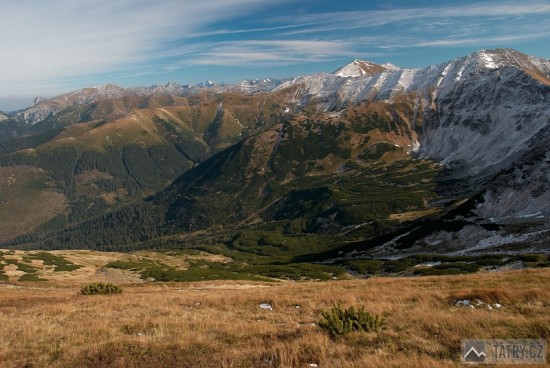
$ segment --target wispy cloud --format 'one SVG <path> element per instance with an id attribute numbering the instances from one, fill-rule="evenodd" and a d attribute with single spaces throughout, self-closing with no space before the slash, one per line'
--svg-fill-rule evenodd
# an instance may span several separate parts
<path id="1" fill-rule="evenodd" d="M 215 43 L 205 46 L 205 50 L 196 54 L 191 62 L 199 64 L 232 66 L 243 65 L 280 65 L 303 62 L 318 62 L 345 57 L 374 55 L 379 54 L 381 50 L 393 50 L 407 48 L 470 46 L 478 45 L 484 47 L 489 44 L 503 44 L 516 41 L 541 39 L 545 37 L 550 29 L 548 22 L 529 22 L 524 19 L 529 16 L 546 18 L 550 13 L 550 4 L 546 1 L 530 1 L 522 3 L 500 2 L 489 2 L 467 5 L 437 6 L 414 8 L 407 7 L 385 10 L 366 10 L 297 14 L 261 19 L 268 27 L 259 29 L 277 30 L 278 40 L 265 40 Z M 230 33 L 247 32 L 238 28 L 224 31 Z"/>
<path id="2" fill-rule="evenodd" d="M 422 41 L 412 44 L 403 44 L 388 46 L 394 48 L 401 48 L 414 46 L 415 47 L 424 47 L 445 46 L 468 45 L 474 45 L 486 43 L 498 43 L 515 42 L 517 41 L 535 38 L 545 38 L 550 36 L 550 32 L 540 34 L 540 33 L 529 35 L 531 34 L 512 36 L 504 36 L 481 38 L 477 38 L 445 39 L 439 39 L 426 41 Z"/>
<path id="3" fill-rule="evenodd" d="M 160 45 L 180 36 L 205 30 L 213 23 L 259 9 L 269 4 L 269 0 L 223 0 L 193 1 L 161 0 L 157 1 L 131 0 L 124 1 L 98 0 L 87 2 L 77 0 L 25 1 L 0 1 L 0 13 L 2 17 L 0 24 L 0 49 L 2 53 L 0 60 L 0 95 L 29 93 L 37 89 L 37 84 L 43 83 L 48 88 L 54 88 L 56 79 L 102 72 L 119 66 L 136 64 L 155 57 Z"/>
<path id="4" fill-rule="evenodd" d="M 353 47 L 348 42 L 340 41 L 308 40 L 263 40 L 261 41 L 241 41 L 217 43 L 212 45 L 207 51 L 199 53 L 196 57 L 189 61 L 194 64 L 221 65 L 229 66 L 240 65 L 253 66 L 258 63 L 269 63 L 272 65 L 287 65 L 291 63 L 325 61 L 337 57 L 353 55 Z"/>
<path id="5" fill-rule="evenodd" d="M 354 44 L 356 52 L 375 49 L 388 50 L 434 47 L 477 46 L 484 47 L 495 44 L 506 45 L 505 43 L 535 40 L 544 40 L 550 30 L 550 24 L 547 20 L 550 15 L 550 3 L 546 1 L 529 1 L 520 3 L 500 2 L 486 2 L 482 4 L 443 6 L 436 6 L 417 8 L 406 7 L 386 10 L 369 10 L 300 15 L 276 18 L 272 22 L 287 22 L 298 25 L 311 24 L 310 26 L 288 30 L 285 34 L 290 37 L 325 34 L 336 35 Z M 360 32 L 371 36 L 359 36 Z"/>
<path id="6" fill-rule="evenodd" d="M 539 15 L 550 14 L 550 3 L 546 1 L 540 2 L 510 3 L 494 2 L 481 5 L 436 6 L 416 8 L 407 7 L 388 10 L 373 10 L 338 12 L 330 12 L 273 18 L 271 22 L 287 22 L 297 24 L 313 24 L 319 26 L 291 32 L 294 33 L 328 31 L 338 29 L 342 30 L 358 28 L 372 27 L 401 22 L 410 22 L 425 19 L 434 19 L 480 17 L 484 17 L 488 19 L 505 16 L 522 16 L 534 14 Z M 443 24 L 449 21 L 438 21 Z"/>
<path id="7" fill-rule="evenodd" d="M 81 0 L 21 0 L 0 2 L 0 52 L 0 105 L 2 96 L 30 96 L 38 93 L 50 95 L 100 80 L 139 83 L 163 76 L 187 83 L 186 77 L 199 78 L 191 73 L 198 70 L 215 71 L 215 67 L 230 67 L 234 75 L 246 75 L 248 69 L 270 75 L 270 68 L 285 66 L 286 70 L 312 63 L 339 63 L 354 58 L 374 57 L 389 53 L 419 54 L 418 50 L 441 50 L 464 47 L 518 44 L 547 39 L 550 32 L 550 3 L 546 0 L 529 0 L 525 2 L 479 1 L 464 4 L 442 1 L 441 5 L 414 5 L 404 0 L 392 1 L 394 8 L 383 7 L 384 2 L 364 2 L 355 10 L 337 11 L 337 2 L 300 2 L 296 0 L 156 0 L 98 0 L 85 2 Z M 550 54 L 549 46 L 543 46 L 546 54 Z M 312 72 L 320 70 L 311 67 Z"/>

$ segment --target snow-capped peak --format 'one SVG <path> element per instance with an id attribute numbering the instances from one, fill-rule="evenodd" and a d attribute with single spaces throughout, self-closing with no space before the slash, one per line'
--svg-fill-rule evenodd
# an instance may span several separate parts
<path id="1" fill-rule="evenodd" d="M 367 61 L 357 59 L 332 73 L 332 74 L 341 77 L 353 77 L 370 76 L 382 73 L 386 70 L 383 66 Z"/>
<path id="2" fill-rule="evenodd" d="M 465 69 L 471 69 L 474 73 L 486 70 L 493 70 L 511 66 L 519 68 L 542 76 L 547 77 L 550 72 L 550 61 L 532 57 L 512 49 L 501 48 L 499 49 L 484 49 L 461 58 L 456 59 L 450 62 L 457 62 L 463 64 Z"/>

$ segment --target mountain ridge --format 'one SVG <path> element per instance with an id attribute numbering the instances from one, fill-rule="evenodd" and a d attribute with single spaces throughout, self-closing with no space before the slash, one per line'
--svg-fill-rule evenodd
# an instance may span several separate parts
<path id="1" fill-rule="evenodd" d="M 167 95 L 172 95 L 182 97 L 186 97 L 204 92 L 210 91 L 220 93 L 232 92 L 255 93 L 269 91 L 279 85 L 283 81 L 275 78 L 267 78 L 261 80 L 257 79 L 249 80 L 244 80 L 235 84 L 200 83 L 195 85 L 181 85 L 174 82 L 170 82 L 164 85 L 154 85 L 147 87 L 134 87 L 124 88 L 111 84 L 107 84 L 100 86 L 92 86 L 73 91 L 48 99 L 37 97 L 29 107 L 21 110 L 15 114 L 26 123 L 33 125 L 38 123 L 70 107 L 78 105 L 83 105 L 115 98 L 130 97 L 143 97 Z"/>
<path id="2" fill-rule="evenodd" d="M 482 50 L 472 54 L 443 63 L 423 68 L 411 69 L 386 70 L 381 73 L 352 78 L 342 77 L 333 74 L 321 73 L 296 78 L 281 85 L 276 89 L 280 89 L 295 85 L 302 85 L 301 95 L 297 97 L 302 107 L 313 101 L 318 104 L 323 111 L 341 108 L 347 104 L 353 104 L 391 99 L 401 94 L 418 92 L 429 93 L 430 87 L 438 87 L 457 82 L 472 75 L 476 75 L 483 71 L 497 70 L 510 66 L 527 71 L 542 78 L 548 78 L 550 74 L 550 61 L 545 59 L 532 57 L 510 49 Z"/>
<path id="3" fill-rule="evenodd" d="M 186 96 L 208 90 L 221 93 L 228 92 L 240 92 L 249 93 L 268 92 L 278 88 L 282 88 L 301 83 L 316 76 L 349 78 L 381 76 L 373 83 L 354 83 L 352 88 L 371 89 L 355 95 L 357 102 L 366 97 L 370 100 L 381 100 L 391 98 L 393 94 L 387 95 L 387 91 L 412 92 L 430 85 L 445 84 L 449 79 L 457 81 L 464 75 L 479 73 L 482 70 L 491 70 L 513 65 L 529 72 L 550 84 L 550 64 L 548 60 L 520 53 L 512 49 L 498 49 L 492 50 L 484 49 L 468 55 L 454 59 L 448 62 L 422 68 L 412 69 L 401 68 L 389 63 L 379 65 L 369 61 L 357 59 L 329 74 L 323 73 L 280 80 L 272 78 L 245 80 L 234 84 L 219 84 L 214 82 L 200 83 L 193 86 L 170 82 L 164 85 L 153 85 L 149 87 L 134 87 L 124 88 L 110 84 L 88 87 L 47 99 L 39 97 L 27 108 L 20 111 L 16 114 L 28 123 L 34 124 L 72 105 L 99 101 L 113 97 L 173 94 L 179 96 Z M 345 100 L 349 101 L 354 95 L 345 91 L 350 89 L 333 83 L 332 91 L 336 85 L 341 90 Z M 315 89 L 310 93 L 315 95 Z M 327 110 L 334 106 L 327 106 Z"/>
<path id="4" fill-rule="evenodd" d="M 358 72 L 358 60 L 334 72 L 341 75 L 322 73 L 281 81 L 259 80 L 235 86 L 208 84 L 182 97 L 172 93 L 180 85 L 151 86 L 147 96 L 117 96 L 73 105 L 33 125 L 34 130 L 63 129 L 40 147 L 66 147 L 73 140 L 94 136 L 102 140 L 95 148 L 131 142 L 132 155 L 122 160 L 126 166 L 143 147 L 156 165 L 164 166 L 171 156 L 154 154 L 144 137 L 166 140 L 189 159 L 189 146 L 205 150 L 180 172 L 170 167 L 172 175 L 143 194 L 150 197 L 135 200 L 78 221 L 64 230 L 59 227 L 15 240 L 12 244 L 69 244 L 83 246 L 110 247 L 170 242 L 188 238 L 187 233 L 225 234 L 227 245 L 251 232 L 274 228 L 289 236 L 308 238 L 314 235 L 350 237 L 345 241 L 361 241 L 357 247 L 368 248 L 377 243 L 375 255 L 398 254 L 405 249 L 432 249 L 439 243 L 441 252 L 478 250 L 486 239 L 501 239 L 482 251 L 497 251 L 516 243 L 525 247 L 525 234 L 518 233 L 514 223 L 547 223 L 548 156 L 549 136 L 550 61 L 506 49 L 480 51 L 440 64 L 420 69 L 399 69 L 381 66 Z M 93 186 L 112 187 L 108 178 L 121 174 L 107 171 L 95 159 L 87 163 L 76 184 L 100 196 L 106 195 Z M 27 153 L 17 149 L 12 156 L 0 156 L 0 165 Z M 131 179 L 140 181 L 157 171 L 153 170 Z M 452 236 L 464 237 L 452 249 Z M 140 231 L 141 220 L 154 230 Z M 105 95 L 123 93 L 112 86 Z M 502 240 L 510 235 L 515 243 Z M 384 241 L 375 237 L 388 233 Z M 548 243 L 536 243 L 544 250 Z"/>

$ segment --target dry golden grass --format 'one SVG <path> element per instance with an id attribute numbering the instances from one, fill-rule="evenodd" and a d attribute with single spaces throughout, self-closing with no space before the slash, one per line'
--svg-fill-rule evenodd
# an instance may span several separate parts
<path id="1" fill-rule="evenodd" d="M 465 338 L 543 338 L 550 341 L 550 269 L 540 269 L 468 275 L 415 278 L 373 278 L 365 280 L 314 282 L 255 283 L 228 281 L 196 283 L 145 283 L 124 285 L 123 294 L 108 296 L 84 296 L 78 294 L 80 284 L 73 281 L 57 281 L 37 283 L 0 283 L 0 367 L 306 367 L 314 362 L 320 367 L 436 367 L 460 366 L 459 357 L 460 341 Z M 336 302 L 345 305 L 364 305 L 368 311 L 385 316 L 385 328 L 379 333 L 353 333 L 335 341 L 317 326 L 322 310 L 332 307 Z M 478 298 L 503 304 L 501 309 L 455 307 L 452 302 L 459 298 Z M 273 307 L 272 311 L 259 308 L 261 302 L 269 302 Z"/>
<path id="2" fill-rule="evenodd" d="M 76 270 L 56 272 L 53 265 L 44 265 L 43 260 L 34 260 L 27 264 L 35 268 L 35 275 L 41 279 L 57 282 L 68 283 L 104 282 L 123 283 L 138 283 L 143 282 L 138 272 L 109 268 L 104 268 L 108 263 L 116 261 L 131 261 L 138 262 L 144 259 L 148 259 L 165 264 L 180 270 L 188 270 L 190 261 L 203 261 L 224 263 L 232 261 L 229 257 L 198 251 L 193 253 L 170 255 L 159 252 L 140 251 L 131 253 L 109 252 L 104 252 L 84 250 L 63 250 L 61 251 L 49 251 L 50 254 L 64 258 L 81 267 Z M 21 262 L 27 257 L 34 255 L 40 251 L 0 250 L 0 255 L 6 259 Z M 20 270 L 17 265 L 12 264 L 4 265 L 0 263 L 0 270 L 8 276 L 10 281 L 18 281 L 26 272 Z"/>
<path id="3" fill-rule="evenodd" d="M 431 209 L 423 210 L 413 211 L 391 214 L 389 216 L 389 220 L 396 220 L 402 222 L 409 221 L 423 217 L 435 214 L 435 213 L 439 212 L 439 210 L 435 208 L 429 208 Z"/>

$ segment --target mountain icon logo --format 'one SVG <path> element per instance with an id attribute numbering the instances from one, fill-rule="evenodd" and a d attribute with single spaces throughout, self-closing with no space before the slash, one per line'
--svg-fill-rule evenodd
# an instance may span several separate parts
<path id="1" fill-rule="evenodd" d="M 485 341 L 480 341 L 471 340 L 464 342 L 463 351 L 463 356 L 464 362 L 480 363 L 485 361 L 486 357 L 485 348 Z"/>

